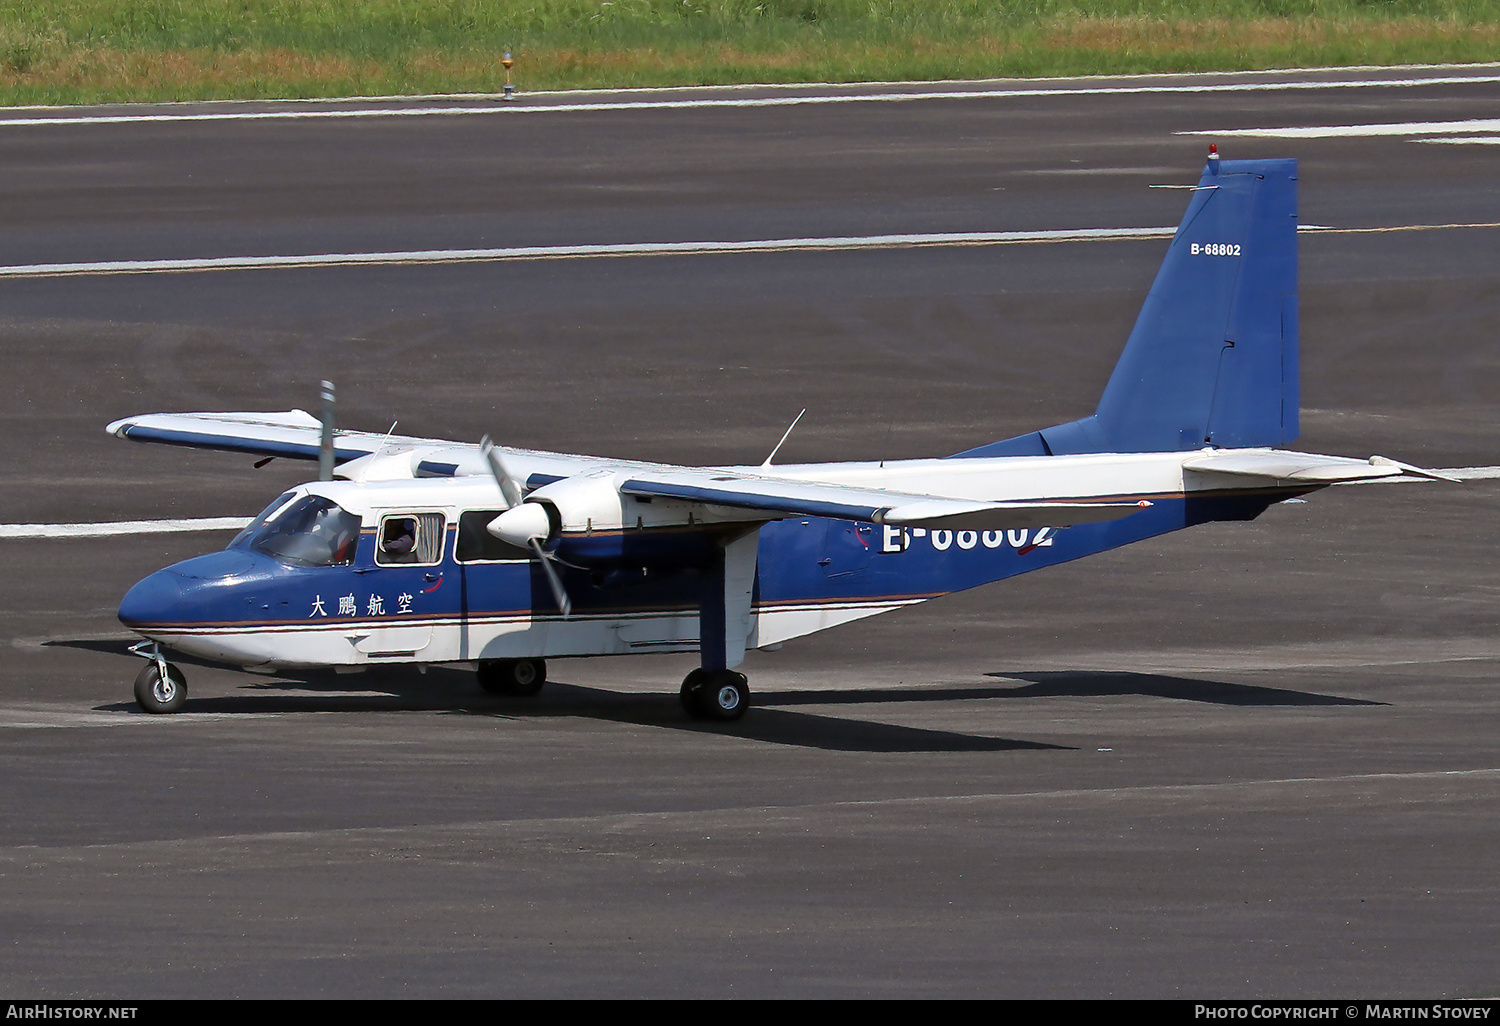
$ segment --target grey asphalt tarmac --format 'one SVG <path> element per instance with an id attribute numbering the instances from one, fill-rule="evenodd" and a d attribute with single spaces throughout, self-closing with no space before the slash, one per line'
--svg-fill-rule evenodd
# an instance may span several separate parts
<path id="1" fill-rule="evenodd" d="M 675 693 L 691 657 L 556 661 L 538 699 L 493 699 L 458 669 L 269 678 L 190 664 L 187 712 L 159 719 L 137 711 L 115 605 L 131 583 L 160 566 L 224 544 L 222 533 L 0 542 L 6 643 L 0 690 L 0 996 L 15 998 L 298 997 L 1492 997 L 1500 992 L 1500 586 L 1500 485 L 1347 486 L 1274 508 L 1253 524 L 1210 525 L 753 654 L 748 666 L 758 706 L 728 728 L 687 721 Z M 692 463 L 759 462 L 801 407 L 810 410 L 778 458 L 788 462 L 944 454 L 1090 412 L 1166 247 L 1161 240 L 0 279 L 0 350 L 7 358 L 0 523 L 251 515 L 308 466 L 130 444 L 104 436 L 108 420 L 145 411 L 311 407 L 321 377 L 339 383 L 343 424 L 405 433 Z M 1108 92 L 1100 81 L 1037 95 L 775 106 L 698 106 L 406 117 L 0 125 L 0 264 L 481 247 L 1174 225 L 1195 178 L 1210 129 L 1484 119 L 1500 95 L 1483 70 L 1399 73 L 1475 81 L 1329 90 Z M 1303 449 L 1443 466 L 1500 464 L 1500 149 L 1394 136 L 1314 139 L 1217 138 L 1225 155 L 1299 157 L 1303 223 L 1340 228 L 1476 227 L 1302 236 Z M 205 105 L 154 113 L 313 109 L 313 105 Z M 705 99 L 793 95 L 754 90 L 645 95 Z M 1156 85 L 1281 81 L 1247 76 Z"/>

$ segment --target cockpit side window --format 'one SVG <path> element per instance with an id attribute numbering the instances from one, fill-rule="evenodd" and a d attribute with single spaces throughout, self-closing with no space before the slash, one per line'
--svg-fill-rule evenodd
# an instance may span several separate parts
<path id="1" fill-rule="evenodd" d="M 253 550 L 293 565 L 312 567 L 346 565 L 353 561 L 361 527 L 361 519 L 322 496 L 306 495 L 260 525 L 248 539 L 248 545 Z"/>
<path id="2" fill-rule="evenodd" d="M 445 526 L 445 515 L 435 512 L 393 514 L 382 517 L 376 552 L 376 561 L 383 565 L 402 564 L 429 565 L 438 562 L 441 558 Z"/>

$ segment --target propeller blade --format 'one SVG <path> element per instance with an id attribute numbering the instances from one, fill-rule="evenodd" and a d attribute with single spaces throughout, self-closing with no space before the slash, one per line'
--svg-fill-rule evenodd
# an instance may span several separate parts
<path id="1" fill-rule="evenodd" d="M 571 615 L 571 603 L 550 555 L 542 548 L 542 537 L 534 533 L 538 526 L 529 522 L 533 518 L 525 515 L 528 511 L 538 516 L 546 515 L 535 512 L 541 508 L 529 505 L 523 507 L 523 499 L 520 488 L 505 466 L 499 451 L 486 434 L 481 441 L 480 449 L 486 460 L 508 508 L 507 512 L 496 518 L 489 526 L 490 533 L 514 544 L 520 540 L 511 536 L 511 532 L 495 530 L 507 517 L 519 525 L 526 536 L 526 544 L 540 562 L 557 605 L 565 618 Z"/>
<path id="2" fill-rule="evenodd" d="M 540 561 L 552 591 L 555 602 L 561 610 L 564 617 L 570 616 L 571 610 L 571 602 L 549 555 L 543 550 L 539 541 L 535 538 L 531 538 L 527 543 Z"/>
<path id="3" fill-rule="evenodd" d="M 508 473 L 498 450 L 493 444 L 489 436 L 485 435 L 480 444 L 481 453 L 484 455 L 508 508 L 517 506 L 522 500 L 521 492 L 513 477 Z"/>
<path id="4" fill-rule="evenodd" d="M 321 401 L 319 461 L 319 480 L 332 481 L 335 465 L 335 452 L 334 441 L 336 428 L 335 415 L 335 387 L 332 382 L 325 380 L 321 382 Z"/>

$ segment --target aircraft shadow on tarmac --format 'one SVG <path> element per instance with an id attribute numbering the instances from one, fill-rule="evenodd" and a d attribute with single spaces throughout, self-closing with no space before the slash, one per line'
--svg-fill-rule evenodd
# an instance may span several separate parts
<path id="1" fill-rule="evenodd" d="M 880 703 L 899 701 L 961 701 L 1009 693 L 999 689 L 946 688 L 915 691 L 896 689 L 756 693 L 755 704 L 739 722 L 709 723 L 688 718 L 675 693 L 618 692 L 550 680 L 541 694 L 530 698 L 494 696 L 479 692 L 471 671 L 433 666 L 424 674 L 406 667 L 379 667 L 355 676 L 316 671 L 247 679 L 232 695 L 195 697 L 191 688 L 181 715 L 340 712 L 427 712 L 512 719 L 574 717 L 729 736 L 786 745 L 836 751 L 897 753 L 986 752 L 1013 750 L 1071 750 L 1068 746 L 843 718 L 775 708 L 782 705 Z M 125 655 L 128 641 L 80 639 L 48 641 L 46 645 Z M 139 712 L 133 700 L 96 705 L 98 711 Z M 185 665 L 211 666 L 188 657 L 174 658 Z"/>
<path id="2" fill-rule="evenodd" d="M 1278 688 L 1128 671 L 991 671 L 985 676 L 1029 682 L 1025 685 L 994 690 L 988 697 L 1018 698 L 1144 696 L 1235 706 L 1373 706 L 1387 703 Z"/>
<path id="3" fill-rule="evenodd" d="M 1067 746 L 848 719 L 786 710 L 785 706 L 920 703 L 1029 698 L 1140 696 L 1236 706 L 1373 706 L 1387 703 L 1280 688 L 1129 671 L 990 671 L 985 676 L 1027 683 L 1000 687 L 967 686 L 769 691 L 756 693 L 754 706 L 742 721 L 717 725 L 687 718 L 674 693 L 619 692 L 551 681 L 541 695 L 525 699 L 477 693 L 471 671 L 433 666 L 425 675 L 410 667 L 377 667 L 356 676 L 319 671 L 247 680 L 237 695 L 188 698 L 184 713 L 242 714 L 299 712 L 422 711 L 509 718 L 578 717 L 733 736 L 781 744 L 844 751 L 889 752 L 972 752 L 1029 749 L 1065 750 Z M 43 644 L 125 655 L 128 640 L 52 640 Z M 100 705 L 100 710 L 135 711 L 135 702 Z M 212 666 L 186 656 L 179 661 L 189 665 Z"/>

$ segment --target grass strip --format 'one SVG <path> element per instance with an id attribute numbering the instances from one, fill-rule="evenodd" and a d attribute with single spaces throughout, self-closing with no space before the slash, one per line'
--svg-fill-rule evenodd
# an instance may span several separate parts
<path id="1" fill-rule="evenodd" d="M 1253 69 L 1279 67 L 1481 62 L 1500 59 L 1500 0 L 781 0 L 68 0 L 0 1 L 0 103 L 10 104 L 498 91 L 505 79 L 499 56 L 509 48 L 516 56 L 515 80 L 521 89 L 1007 77 Z"/>

